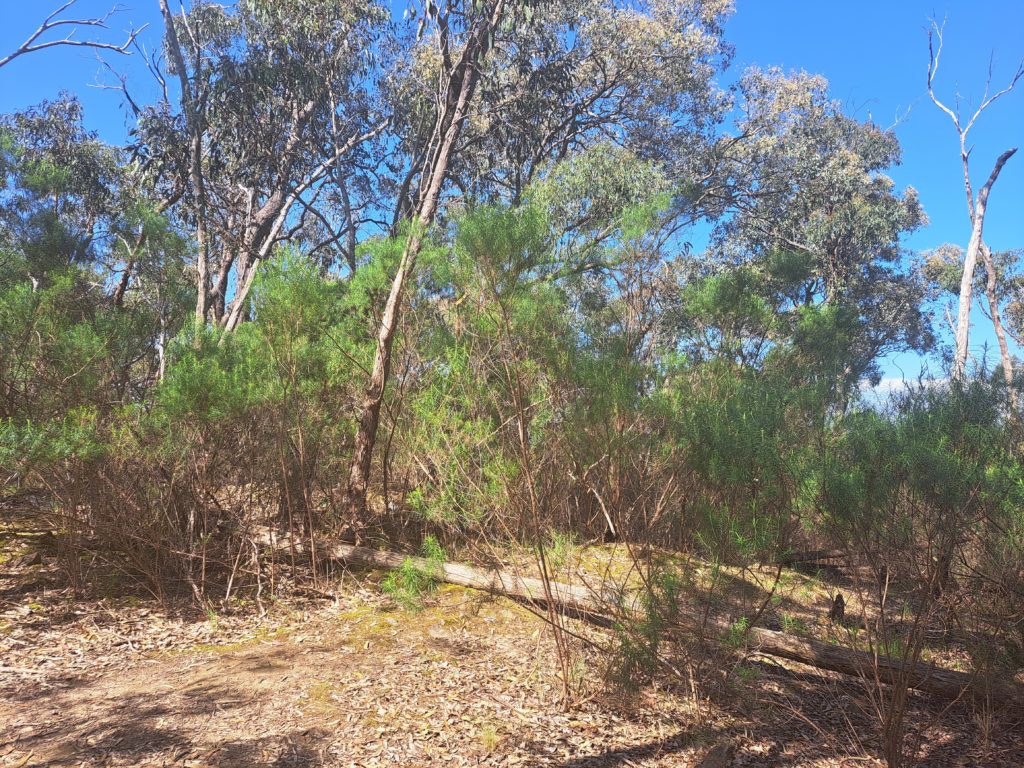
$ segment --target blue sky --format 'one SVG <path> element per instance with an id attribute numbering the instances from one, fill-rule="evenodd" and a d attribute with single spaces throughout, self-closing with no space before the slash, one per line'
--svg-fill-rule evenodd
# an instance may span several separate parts
<path id="1" fill-rule="evenodd" d="M 736 59 L 727 81 L 752 64 L 823 74 L 830 80 L 832 93 L 852 115 L 895 128 L 903 147 L 903 165 L 890 172 L 899 187 L 916 187 L 931 223 L 905 241 L 908 248 L 921 251 L 950 241 L 965 246 L 969 232 L 955 129 L 928 99 L 926 90 L 927 46 L 926 31 L 930 18 L 946 19 L 945 46 L 936 89 L 949 102 L 959 93 L 964 110 L 973 110 L 982 96 L 992 55 L 994 87 L 1003 87 L 1024 54 L 1024 0 L 863 0 L 847 2 L 812 0 L 736 0 L 736 12 L 727 25 L 727 37 L 736 47 Z M 87 124 L 114 143 L 125 137 L 126 123 L 119 92 L 96 87 L 114 82 L 88 49 L 56 49 L 20 58 L 0 71 L 0 112 L 14 111 L 54 96 L 63 89 L 78 93 L 84 104 Z M 977 187 L 987 176 L 997 155 L 1013 145 L 1022 151 L 1007 164 L 992 195 L 986 226 L 986 239 L 995 250 L 1024 246 L 1024 80 L 1016 91 L 995 104 L 973 129 L 972 173 Z M 0 51 L 11 51 L 34 29 L 58 0 L 0 0 L 4 6 Z M 121 0 L 125 10 L 113 18 L 104 39 L 120 42 L 127 27 L 151 24 L 140 38 L 151 51 L 159 46 L 160 22 L 157 0 Z M 109 62 L 127 75 L 134 94 L 143 101 L 155 95 L 155 85 L 137 57 L 109 56 Z M 886 376 L 915 375 L 920 361 L 905 354 L 886 363 Z M 100 15 L 112 6 L 112 0 L 79 0 L 73 11 L 79 16 Z M 995 346 L 985 318 L 977 316 L 971 347 Z"/>

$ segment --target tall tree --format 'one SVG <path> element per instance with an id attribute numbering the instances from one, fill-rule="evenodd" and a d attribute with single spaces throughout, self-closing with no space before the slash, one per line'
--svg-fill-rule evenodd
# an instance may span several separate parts
<path id="1" fill-rule="evenodd" d="M 712 79 L 729 61 L 730 47 L 723 41 L 721 25 L 731 4 L 717 0 L 642 0 L 617 4 L 604 0 L 551 0 L 538 4 L 530 21 L 492 50 L 484 68 L 477 97 L 480 107 L 462 129 L 450 171 L 455 193 L 470 201 L 519 203 L 528 186 L 557 163 L 600 142 L 620 144 L 644 158 L 674 165 L 706 143 L 725 103 Z M 433 100 L 426 89 L 436 76 L 437 58 L 429 49 L 416 51 L 401 67 L 395 82 L 396 122 L 412 156 L 427 140 Z M 414 198 L 398 193 L 399 219 L 409 211 Z"/>
<path id="2" fill-rule="evenodd" d="M 935 95 L 934 81 L 938 71 L 943 41 L 943 28 L 933 21 L 929 34 L 929 61 L 927 83 L 929 96 L 935 105 L 951 118 L 959 138 L 961 162 L 971 233 L 966 252 L 960 284 L 958 309 L 955 330 L 955 351 L 952 372 L 953 378 L 961 380 L 965 377 L 969 346 L 970 313 L 972 304 L 975 268 L 980 257 L 989 275 L 986 286 L 993 323 L 997 333 L 1004 374 L 1011 385 L 1013 376 L 1012 363 L 999 315 L 996 281 L 997 277 L 989 249 L 984 241 L 984 227 L 990 193 L 1006 163 L 1016 152 L 1018 148 L 1010 148 L 999 155 L 986 181 L 975 195 L 972 184 L 969 161 L 973 147 L 968 146 L 969 133 L 985 110 L 1001 97 L 1011 92 L 1024 74 L 1024 61 L 1021 62 L 1007 86 L 990 95 L 991 69 L 985 92 L 977 109 L 965 122 L 962 118 L 958 102 L 951 109 Z"/>
<path id="3" fill-rule="evenodd" d="M 232 331 L 246 315 L 249 292 L 259 266 L 277 244 L 308 229 L 311 221 L 327 222 L 332 215 L 322 204 L 339 178 L 351 189 L 361 173 L 358 160 L 386 125 L 371 106 L 373 48 L 387 17 L 382 6 L 349 0 L 317 0 L 313 3 L 242 0 L 229 9 L 209 2 L 196 2 L 188 13 L 172 17 L 166 0 L 161 0 L 171 70 L 179 79 L 181 109 L 178 115 L 167 101 L 142 113 L 136 149 L 160 174 L 185 187 L 178 216 L 194 228 L 197 244 L 197 319 L 211 318 Z M 349 198 L 343 229 L 354 234 L 353 207 Z M 327 232 L 326 240 L 339 241 L 337 232 Z M 307 243 L 312 251 L 324 243 Z"/>
<path id="4" fill-rule="evenodd" d="M 427 0 L 424 22 L 429 22 L 440 63 L 436 84 L 436 105 L 430 137 L 421 155 L 418 191 L 406 240 L 380 321 L 373 366 L 359 410 L 358 425 L 343 506 L 343 514 L 352 523 L 358 522 L 364 511 L 382 404 L 392 361 L 392 350 L 398 326 L 405 287 L 413 272 L 428 229 L 433 224 L 456 144 L 471 109 L 486 59 L 504 25 L 520 16 L 532 3 L 521 0 L 513 5 L 512 0 L 488 0 L 484 2 L 452 0 L 439 4 Z"/>
<path id="5" fill-rule="evenodd" d="M 118 149 L 102 142 L 82 125 L 82 106 L 77 99 L 65 95 L 54 101 L 46 101 L 28 110 L 0 118 L 0 135 L 5 135 L 10 144 L 10 177 L 0 191 L 0 228 L 13 248 L 24 258 L 30 277 L 37 283 L 44 281 L 48 274 L 76 265 L 92 271 L 101 282 L 106 279 L 105 268 L 113 259 L 118 235 L 130 233 L 130 209 L 134 206 L 132 172 L 123 163 L 123 155 Z"/>
<path id="6" fill-rule="evenodd" d="M 924 286 L 904 265 L 900 238 L 926 221 L 915 190 L 908 188 L 900 195 L 884 171 L 900 162 L 900 147 L 893 132 L 848 117 L 828 95 L 825 79 L 806 75 L 786 76 L 776 70 L 751 70 L 740 81 L 739 119 L 734 133 L 720 139 L 713 180 L 705 193 L 724 213 L 713 239 L 712 255 L 719 271 L 739 266 L 754 270 L 757 293 L 765 297 L 777 317 L 775 336 L 788 338 L 814 319 L 817 335 L 834 334 L 836 344 L 845 344 L 838 369 L 817 372 L 832 379 L 840 407 L 863 378 L 875 375 L 878 355 L 897 349 L 925 349 L 930 338 L 920 305 Z"/>

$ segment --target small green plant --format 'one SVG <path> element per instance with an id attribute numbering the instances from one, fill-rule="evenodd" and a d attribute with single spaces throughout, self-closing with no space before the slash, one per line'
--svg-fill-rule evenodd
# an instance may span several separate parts
<path id="1" fill-rule="evenodd" d="M 648 578 L 648 588 L 641 597 L 638 615 L 620 621 L 616 626 L 617 646 L 608 671 L 608 679 L 617 686 L 628 691 L 634 691 L 653 674 L 658 664 L 660 648 L 665 638 L 666 633 L 678 611 L 682 582 L 677 572 L 657 565 Z"/>
<path id="2" fill-rule="evenodd" d="M 750 625 L 748 618 L 743 617 L 730 626 L 724 639 L 725 644 L 734 649 L 738 649 L 744 644 L 746 635 Z"/>
<path id="3" fill-rule="evenodd" d="M 748 685 L 757 681 L 760 676 L 760 672 L 757 668 L 750 666 L 741 664 L 736 667 L 734 671 L 738 679 L 743 683 Z"/>
<path id="4" fill-rule="evenodd" d="M 211 601 L 207 600 L 204 605 L 204 611 L 213 632 L 216 633 L 218 626 L 218 616 Z"/>
<path id="5" fill-rule="evenodd" d="M 441 580 L 443 563 L 446 559 L 446 553 L 434 537 L 428 535 L 421 546 L 421 563 L 411 558 L 406 558 L 399 569 L 388 574 L 382 584 L 383 591 L 394 599 L 403 609 L 417 611 L 423 609 L 422 599 L 426 594 L 435 590 Z"/>
<path id="6" fill-rule="evenodd" d="M 559 570 L 571 559 L 577 547 L 577 538 L 574 532 L 563 533 L 553 530 L 549 534 L 549 540 L 546 553 L 548 563 L 553 570 Z"/>
<path id="7" fill-rule="evenodd" d="M 880 638 L 876 644 L 877 650 L 879 655 L 895 658 L 902 658 L 909 651 L 906 644 L 901 638 Z"/>
<path id="8" fill-rule="evenodd" d="M 807 634 L 808 630 L 806 622 L 798 617 L 784 613 L 781 617 L 782 630 L 788 634 L 801 635 Z"/>

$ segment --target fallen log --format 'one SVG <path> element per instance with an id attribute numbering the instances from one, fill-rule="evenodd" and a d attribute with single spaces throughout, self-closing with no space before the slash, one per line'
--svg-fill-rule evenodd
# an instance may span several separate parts
<path id="1" fill-rule="evenodd" d="M 818 668 L 887 684 L 905 682 L 911 688 L 946 699 L 955 699 L 965 695 L 987 696 L 998 703 L 1024 709 L 1024 686 L 1012 681 L 983 680 L 976 675 L 947 669 L 923 662 L 908 665 L 896 659 L 758 627 L 747 628 L 748 643 L 760 653 L 787 659 Z M 547 607 L 546 591 L 540 579 L 525 577 L 499 570 L 488 570 L 457 563 L 433 563 L 421 558 L 337 542 L 320 541 L 315 544 L 318 554 L 355 565 L 392 570 L 399 568 L 408 560 L 421 569 L 448 583 L 526 601 Z M 616 611 L 616 605 L 598 591 L 586 587 L 551 582 L 550 591 L 557 610 L 607 626 L 610 622 L 608 614 Z M 722 619 L 684 611 L 676 619 L 677 628 L 717 640 L 734 626 Z"/>
<path id="2" fill-rule="evenodd" d="M 814 563 L 819 561 L 841 559 L 847 557 L 847 553 L 842 550 L 807 550 L 803 551 L 794 551 L 781 556 L 775 560 L 775 565 L 791 566 L 795 564 L 810 563 Z"/>

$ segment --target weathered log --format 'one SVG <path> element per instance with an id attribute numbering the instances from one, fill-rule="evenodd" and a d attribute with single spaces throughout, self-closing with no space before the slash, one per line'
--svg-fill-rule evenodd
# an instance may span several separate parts
<path id="1" fill-rule="evenodd" d="M 1024 686 L 1011 681 L 982 680 L 976 675 L 947 669 L 923 662 L 908 665 L 896 659 L 758 627 L 747 629 L 748 643 L 761 653 L 868 680 L 890 684 L 904 681 L 911 688 L 946 699 L 953 699 L 966 695 L 990 696 L 991 700 L 1007 706 L 1024 708 Z M 546 605 L 545 589 L 541 580 L 497 570 L 488 570 L 457 563 L 432 563 L 420 558 L 331 541 L 320 541 L 315 545 L 319 554 L 356 565 L 393 570 L 402 566 L 408 558 L 417 567 L 429 571 L 433 569 L 438 578 L 448 583 Z M 616 607 L 598 591 L 585 587 L 554 582 L 549 585 L 557 609 L 582 618 L 592 617 L 607 626 L 607 614 Z M 714 639 L 729 631 L 732 625 L 725 620 L 683 610 L 677 618 L 677 628 Z"/>
<path id="2" fill-rule="evenodd" d="M 824 560 L 833 560 L 847 557 L 848 553 L 842 550 L 808 550 L 791 552 L 781 556 L 775 560 L 775 564 L 780 565 L 791 566 L 798 563 L 811 563 Z"/>

